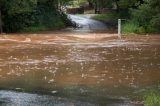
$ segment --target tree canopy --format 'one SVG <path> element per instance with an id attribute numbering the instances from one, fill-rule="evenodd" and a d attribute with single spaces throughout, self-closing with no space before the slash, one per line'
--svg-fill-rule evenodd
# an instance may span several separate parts
<path id="1" fill-rule="evenodd" d="M 160 4 L 159 0 L 144 0 L 144 4 L 140 5 L 137 9 L 132 10 L 133 21 L 134 20 L 136 22 L 146 30 L 146 32 L 160 32 L 160 11 L 159 13 L 160 8 Z"/>
<path id="2" fill-rule="evenodd" d="M 0 0 L 0 28 L 2 31 L 2 27 L 5 32 L 14 32 L 28 30 L 43 30 L 55 28 L 60 28 L 66 26 L 69 22 L 66 17 L 67 16 L 58 10 L 59 1 L 62 1 L 62 0 Z M 63 3 L 64 2 L 68 0 L 63 0 Z"/>

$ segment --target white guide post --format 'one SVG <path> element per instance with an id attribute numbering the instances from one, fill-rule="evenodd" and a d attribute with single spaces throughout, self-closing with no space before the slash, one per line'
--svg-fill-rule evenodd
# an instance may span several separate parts
<path id="1" fill-rule="evenodd" d="M 118 38 L 122 39 L 121 38 L 121 19 L 118 19 Z"/>

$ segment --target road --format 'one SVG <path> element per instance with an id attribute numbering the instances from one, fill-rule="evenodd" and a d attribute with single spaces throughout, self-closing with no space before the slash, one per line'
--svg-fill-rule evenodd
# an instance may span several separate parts
<path id="1" fill-rule="evenodd" d="M 75 29 L 76 31 L 87 32 L 103 31 L 106 31 L 107 29 L 107 25 L 102 22 L 92 19 L 88 16 L 86 15 L 87 16 L 83 15 L 68 15 L 68 16 L 73 22 L 77 24 L 78 27 Z"/>

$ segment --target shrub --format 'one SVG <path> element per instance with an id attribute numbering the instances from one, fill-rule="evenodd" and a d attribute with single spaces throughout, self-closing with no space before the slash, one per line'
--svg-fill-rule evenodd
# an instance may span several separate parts
<path id="1" fill-rule="evenodd" d="M 16 0 L 16 2 L 12 1 L 8 2 L 8 0 L 3 6 L 2 12 L 3 18 L 3 23 L 4 31 L 7 32 L 12 32 L 27 31 L 31 32 L 33 31 L 55 29 L 63 28 L 68 25 L 71 25 L 71 23 L 65 14 L 62 13 L 57 10 L 52 4 L 50 0 L 48 0 L 41 2 L 33 3 L 26 0 L 22 1 L 18 1 Z M 17 3 L 25 4 L 26 7 L 25 8 L 17 5 L 19 4 Z M 34 4 L 34 6 L 30 6 L 30 4 Z M 15 9 L 13 5 L 13 3 L 16 7 Z"/>
<path id="2" fill-rule="evenodd" d="M 4 21 L 5 24 L 4 27 L 5 32 L 15 32 L 19 31 L 24 28 L 27 27 L 31 26 L 35 24 L 36 24 L 37 20 L 35 16 L 34 18 L 34 13 L 32 12 L 27 12 L 23 13 L 18 13 L 10 15 L 6 15 Z"/>
<path id="3" fill-rule="evenodd" d="M 160 32 L 160 11 L 159 13 L 160 8 L 160 4 L 159 0 L 144 0 L 144 4 L 141 5 L 137 8 L 139 9 L 136 9 L 132 10 L 132 12 L 133 20 L 138 23 L 139 23 L 140 26 L 144 26 L 143 27 L 146 31 L 147 32 Z"/>

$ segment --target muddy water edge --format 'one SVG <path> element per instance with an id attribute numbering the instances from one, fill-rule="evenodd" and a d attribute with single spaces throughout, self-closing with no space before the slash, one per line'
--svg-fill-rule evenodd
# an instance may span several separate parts
<path id="1" fill-rule="evenodd" d="M 0 89 L 4 91 L 4 90 L 10 92 L 10 90 L 14 91 L 27 92 L 34 94 L 46 95 L 50 95 L 58 98 L 57 101 L 61 101 L 63 97 L 72 101 L 70 102 L 82 104 L 87 103 L 82 106 L 97 105 L 102 106 L 108 105 L 106 106 L 112 105 L 116 103 L 129 103 L 132 99 L 140 101 L 144 92 L 150 89 L 160 89 L 160 36 L 136 36 L 124 37 L 121 39 L 117 39 L 113 34 L 112 36 L 103 34 L 90 34 L 82 35 L 57 33 L 55 34 L 37 34 L 15 35 L 4 35 L 0 36 Z M 126 106 L 137 106 L 134 103 Z M 1 91 L 0 99 L 4 92 Z M 50 102 L 54 102 L 49 99 L 48 100 Z M 71 106 L 69 105 L 63 105 L 66 106 Z"/>

